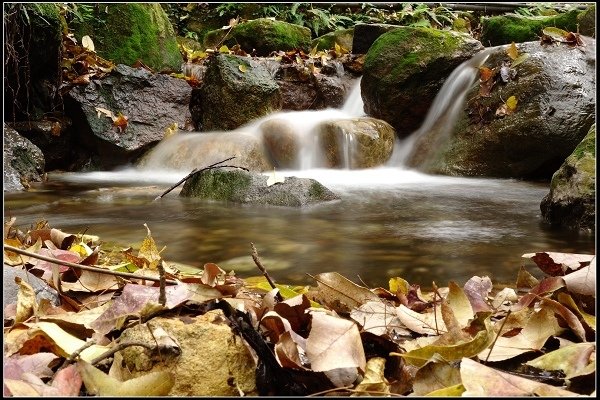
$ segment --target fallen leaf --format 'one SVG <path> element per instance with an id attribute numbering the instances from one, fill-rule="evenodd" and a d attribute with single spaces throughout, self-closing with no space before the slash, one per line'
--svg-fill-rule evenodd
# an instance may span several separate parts
<path id="1" fill-rule="evenodd" d="M 513 60 L 517 59 L 519 54 L 518 55 L 518 50 L 514 41 L 508 46 L 508 47 L 506 51 L 507 55 Z"/>
<path id="2" fill-rule="evenodd" d="M 81 42 L 83 47 L 87 50 L 93 52 L 95 51 L 95 47 L 93 41 L 89 35 L 86 35 L 82 37 Z"/>
<path id="3" fill-rule="evenodd" d="M 113 121 L 113 125 L 118 128 L 119 132 L 122 132 L 127 128 L 128 124 L 128 117 L 124 116 L 120 111 L 117 116 Z"/>
<path id="4" fill-rule="evenodd" d="M 545 273 L 552 276 L 562 276 L 569 272 L 569 270 L 575 271 L 585 266 L 589 265 L 592 260 L 596 256 L 585 254 L 566 253 L 552 252 L 539 252 L 535 253 L 531 253 L 523 254 L 522 257 L 531 259 Z"/>
<path id="5" fill-rule="evenodd" d="M 475 276 L 468 280 L 463 287 L 464 292 L 471 304 L 474 313 L 485 311 L 492 311 L 492 310 L 487 301 L 487 297 L 492 289 L 492 283 L 489 277 L 479 277 Z"/>
<path id="6" fill-rule="evenodd" d="M 361 339 L 357 325 L 353 322 L 344 319 L 331 316 L 321 312 L 316 312 L 311 312 L 312 318 L 312 328 L 307 339 L 306 346 L 306 354 L 313 371 L 327 371 L 339 368 L 357 368 L 361 371 L 365 371 L 366 363 L 365 355 Z"/>
<path id="7" fill-rule="evenodd" d="M 582 268 L 563 277 L 565 283 L 568 290 L 573 293 L 592 296 L 596 297 L 596 261 L 594 256 L 589 266 Z"/>
<path id="8" fill-rule="evenodd" d="M 37 305 L 36 294 L 32 287 L 20 277 L 16 276 L 15 281 L 19 287 L 17 298 L 16 310 L 15 323 L 23 322 L 27 320 L 36 313 L 37 309 Z"/>
<path id="9" fill-rule="evenodd" d="M 245 64 L 240 64 L 238 67 L 239 71 L 243 73 L 247 72 L 248 68 Z"/>
<path id="10" fill-rule="evenodd" d="M 475 316 L 469 299 L 464 292 L 455 282 L 451 281 L 448 283 L 449 291 L 446 300 L 461 328 L 466 327 L 471 319 Z"/>
<path id="11" fill-rule="evenodd" d="M 554 27 L 547 27 L 542 30 L 543 35 L 550 37 L 552 40 L 560 42 L 567 42 L 567 38 L 569 34 L 570 33 L 562 29 Z"/>
<path id="12" fill-rule="evenodd" d="M 410 336 L 411 332 L 404 327 L 397 315 L 395 307 L 390 306 L 381 301 L 368 301 L 358 308 L 351 311 L 350 317 L 362 326 L 362 330 L 378 336 L 387 334 L 391 337 L 398 334 L 403 335 Z"/>
<path id="13" fill-rule="evenodd" d="M 558 293 L 558 301 L 568 307 L 572 311 L 581 317 L 581 318 L 586 324 L 589 328 L 595 331 L 596 329 L 596 320 L 594 315 L 589 314 L 584 311 L 578 306 L 570 295 L 566 293 Z"/>
<path id="14" fill-rule="evenodd" d="M 418 396 L 422 396 L 430 393 L 436 391 L 450 388 L 461 383 L 460 372 L 458 366 L 447 362 L 439 361 L 441 362 L 431 362 L 426 364 L 418 370 L 414 378 L 413 389 L 413 395 Z"/>
<path id="15" fill-rule="evenodd" d="M 168 371 L 162 371 L 152 372 L 123 382 L 116 379 L 103 372 L 99 369 L 84 361 L 78 361 L 77 366 L 82 378 L 87 391 L 92 395 L 121 397 L 130 396 L 142 396 L 146 397 L 153 396 L 165 396 L 169 393 L 175 382 L 175 379 L 172 372 Z"/>
<path id="16" fill-rule="evenodd" d="M 579 395 L 575 393 L 553 386 L 500 371 L 481 364 L 468 358 L 461 359 L 460 372 L 463 386 L 467 390 L 461 395 L 464 397 L 498 397 L 521 396 L 540 396 L 561 397 L 566 396 L 570 397 Z"/>
<path id="17" fill-rule="evenodd" d="M 595 351 L 596 347 L 595 343 L 576 343 L 571 345 L 557 349 L 527 362 L 525 364 L 547 371 L 561 371 L 565 373 L 565 378 L 568 379 L 575 377 L 592 373 L 595 371 Z"/>
<path id="18" fill-rule="evenodd" d="M 369 359 L 366 365 L 366 369 L 363 380 L 354 388 L 355 393 L 351 397 L 357 396 L 357 392 L 364 392 L 363 394 L 369 395 L 371 392 L 375 392 L 379 395 L 390 393 L 390 385 L 384 374 L 386 359 L 382 357 L 374 357 Z"/>
<path id="19" fill-rule="evenodd" d="M 406 328 L 416 333 L 428 335 L 439 335 L 447 331 L 442 315 L 440 307 L 437 307 L 435 311 L 420 313 L 414 311 L 403 305 L 400 305 L 396 310 L 398 318 Z"/>
<path id="20" fill-rule="evenodd" d="M 335 272 L 317 274 L 314 278 L 317 282 L 318 287 L 315 295 L 319 298 L 316 300 L 329 306 L 333 309 L 339 312 L 348 313 L 353 309 L 360 307 L 360 305 L 368 301 L 379 301 L 379 297 L 366 288 L 358 285 L 339 274 Z"/>

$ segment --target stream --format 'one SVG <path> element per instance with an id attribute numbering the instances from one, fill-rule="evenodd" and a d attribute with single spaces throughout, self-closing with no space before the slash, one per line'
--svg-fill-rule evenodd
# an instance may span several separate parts
<path id="1" fill-rule="evenodd" d="M 474 275 L 489 276 L 495 284 L 514 284 L 521 265 L 538 278 L 544 274 L 522 254 L 543 251 L 595 254 L 595 235 L 551 228 L 542 222 L 540 202 L 549 191 L 549 184 L 505 179 L 464 178 L 428 175 L 403 167 L 415 140 L 423 135 L 440 119 L 449 126 L 453 124 L 465 93 L 475 80 L 477 68 L 488 56 L 484 53 L 458 67 L 445 82 L 420 129 L 403 142 L 397 142 L 387 166 L 361 170 L 316 168 L 315 152 L 309 147 L 301 151 L 300 171 L 276 171 L 283 176 L 313 177 L 339 195 L 340 200 L 303 208 L 245 205 L 178 197 L 179 188 L 156 201 L 155 197 L 188 174 L 193 167 L 165 168 L 163 163 L 177 156 L 178 147 L 169 139 L 156 146 L 144 167 L 128 166 L 119 170 L 81 173 L 51 173 L 46 183 L 34 185 L 28 192 L 4 194 L 4 218 L 16 217 L 16 226 L 25 231 L 39 220 L 47 220 L 51 227 L 70 233 L 85 233 L 99 236 L 106 246 L 139 247 L 147 233 L 144 223 L 148 225 L 159 249 L 166 246 L 161 255 L 168 262 L 186 264 L 197 270 L 210 261 L 244 278 L 261 274 L 252 259 L 250 242 L 255 244 L 263 264 L 276 282 L 305 285 L 315 283 L 311 277 L 319 273 L 335 271 L 358 283 L 387 287 L 389 278 L 400 277 L 425 287 L 434 283 L 442 287 L 452 280 L 461 284 Z M 302 143 L 312 144 L 313 127 L 320 122 L 342 117 L 364 116 L 358 81 L 342 109 L 299 112 L 279 112 L 274 116 L 290 121 Z M 200 148 L 219 137 L 218 133 L 181 133 L 187 148 Z M 256 130 L 270 115 L 238 129 L 245 132 Z"/>

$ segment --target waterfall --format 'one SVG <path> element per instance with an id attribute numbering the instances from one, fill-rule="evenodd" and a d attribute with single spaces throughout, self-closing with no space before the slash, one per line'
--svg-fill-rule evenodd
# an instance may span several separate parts
<path id="1" fill-rule="evenodd" d="M 342 111 L 349 115 L 354 116 L 365 116 L 364 108 L 364 104 L 361 95 L 361 83 L 362 77 L 359 77 L 354 83 L 349 95 L 344 104 L 342 108 Z"/>
<path id="2" fill-rule="evenodd" d="M 395 144 L 393 154 L 387 165 L 400 166 L 407 166 L 415 155 L 414 152 L 418 150 L 418 146 L 430 133 L 434 133 L 438 142 L 446 139 L 453 129 L 464 103 L 465 97 L 476 79 L 479 68 L 487 59 L 490 54 L 490 50 L 486 49 L 459 65 L 449 76 L 436 96 L 420 128 L 403 140 L 397 140 Z M 425 154 L 420 156 L 424 158 Z"/>

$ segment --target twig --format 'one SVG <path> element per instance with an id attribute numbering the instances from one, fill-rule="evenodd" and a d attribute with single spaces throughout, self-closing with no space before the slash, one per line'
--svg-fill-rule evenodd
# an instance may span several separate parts
<path id="1" fill-rule="evenodd" d="M 253 243 L 251 241 L 252 257 L 255 263 L 259 269 L 263 274 L 271 287 L 276 290 L 276 286 L 274 282 L 271 278 L 259 259 L 257 251 Z M 276 296 L 276 297 L 278 301 L 282 301 L 283 299 L 280 293 L 278 292 Z"/>
<path id="2" fill-rule="evenodd" d="M 99 363 L 101 361 L 110 357 L 117 352 L 122 350 L 128 347 L 135 346 L 145 347 L 150 350 L 154 350 L 155 346 L 142 342 L 136 341 L 129 341 L 127 342 L 123 342 L 118 344 L 111 349 L 99 356 L 91 360 L 90 364 L 94 365 Z"/>
<path id="3" fill-rule="evenodd" d="M 95 339 L 91 339 L 91 340 L 87 342 L 82 346 L 67 357 L 59 368 L 58 370 L 61 370 L 65 368 L 77 358 L 86 349 L 96 344 L 96 340 Z"/>
<path id="4" fill-rule="evenodd" d="M 131 273 L 113 271 L 101 268 L 82 265 L 54 258 L 41 255 L 24 250 L 8 245 L 4 244 L 4 248 L 5 250 L 35 258 L 57 264 L 79 269 L 98 273 L 124 277 L 135 279 L 146 280 L 160 282 L 160 278 L 136 275 Z M 165 283 L 178 284 L 178 282 L 170 279 L 165 279 Z"/>
<path id="5" fill-rule="evenodd" d="M 218 165 L 230 160 L 236 157 L 234 156 L 218 162 L 210 165 L 201 169 L 195 168 L 187 175 L 160 195 L 153 200 L 155 201 L 163 197 L 170 192 L 190 178 L 194 175 L 203 171 L 218 168 L 223 168 L 228 167 L 237 168 L 249 171 L 247 168 L 237 166 L 227 165 Z"/>
<path id="6" fill-rule="evenodd" d="M 487 356 L 486 357 L 485 362 L 487 362 L 492 352 L 496 342 L 500 336 L 502 330 L 507 320 L 511 313 L 511 310 L 509 309 L 506 316 L 505 317 L 504 321 L 503 321 L 493 342 L 491 345 L 490 350 Z"/>
<path id="7" fill-rule="evenodd" d="M 163 266 L 163 261 L 162 260 L 158 263 L 157 267 L 158 269 L 160 282 L 159 297 L 158 301 L 160 305 L 164 307 L 166 304 L 166 299 L 165 278 L 165 270 Z"/>

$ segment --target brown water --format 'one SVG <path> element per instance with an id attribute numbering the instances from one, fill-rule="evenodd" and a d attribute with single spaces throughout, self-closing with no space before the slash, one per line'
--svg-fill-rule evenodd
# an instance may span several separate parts
<path id="1" fill-rule="evenodd" d="M 514 283 L 521 264 L 540 277 L 534 263 L 520 257 L 525 253 L 543 251 L 569 252 L 595 254 L 595 236 L 550 229 L 541 222 L 539 203 L 548 190 L 548 185 L 510 180 L 474 179 L 429 176 L 395 167 L 361 171 L 303 171 L 295 174 L 317 178 L 341 196 L 339 201 L 301 209 L 219 203 L 179 197 L 176 191 L 153 203 L 154 198 L 179 177 L 126 171 L 85 174 L 53 174 L 49 183 L 31 192 L 5 194 L 4 216 L 17 216 L 17 225 L 24 229 L 37 220 L 47 219 L 53 227 L 72 233 L 84 232 L 100 236 L 103 241 L 138 246 L 147 234 L 143 224 L 147 223 L 159 248 L 167 246 L 162 254 L 164 259 L 200 267 L 207 262 L 213 262 L 244 277 L 260 275 L 250 256 L 250 242 L 254 243 L 265 265 L 275 280 L 283 283 L 314 284 L 308 275 L 334 270 L 357 282 L 361 279 L 370 286 L 387 286 L 388 278 L 400 276 L 412 283 L 446 285 L 450 279 L 461 283 L 474 275 L 489 275 L 495 283 Z"/>

